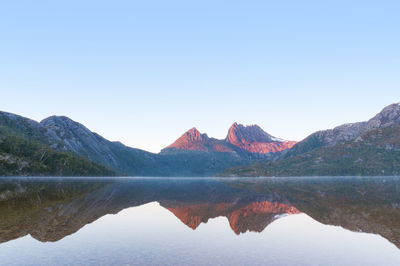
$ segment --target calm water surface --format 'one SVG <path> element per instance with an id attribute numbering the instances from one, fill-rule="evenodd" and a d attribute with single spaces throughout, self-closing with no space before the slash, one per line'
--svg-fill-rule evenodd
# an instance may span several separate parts
<path id="1" fill-rule="evenodd" d="M 109 179 L 91 178 L 55 178 L 0 178 L 0 265 L 7 265 L 400 265 L 400 178 L 322 178 L 206 179 L 120 178 Z"/>

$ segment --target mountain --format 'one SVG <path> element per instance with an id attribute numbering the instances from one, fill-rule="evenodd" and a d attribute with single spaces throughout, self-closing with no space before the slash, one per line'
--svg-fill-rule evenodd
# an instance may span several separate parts
<path id="1" fill-rule="evenodd" d="M 63 144 L 58 146 L 63 150 L 70 151 L 86 158 L 92 161 L 106 166 L 124 175 L 145 175 L 155 173 L 154 166 L 156 162 L 156 155 L 142 150 L 128 147 L 119 142 L 112 142 L 91 131 L 83 125 L 64 116 L 52 116 L 41 121 L 40 124 L 53 133 Z"/>
<path id="2" fill-rule="evenodd" d="M 391 104 L 368 121 L 342 125 L 330 130 L 318 131 L 300 142 L 287 141 L 271 136 L 256 125 L 246 126 L 235 123 L 230 127 L 226 138 L 221 140 L 209 137 L 193 128 L 186 132 L 172 144 L 156 154 L 128 147 L 119 142 L 112 142 L 91 131 L 83 125 L 64 116 L 52 116 L 39 122 L 10 113 L 0 112 L 0 139 L 9 146 L 3 148 L 0 163 L 3 170 L 0 175 L 91 175 L 95 173 L 102 175 L 108 173 L 113 174 L 137 176 L 211 176 L 221 172 L 227 176 L 260 175 L 393 175 L 399 174 L 398 135 L 400 124 L 400 104 Z M 85 172 L 83 165 L 92 170 Z M 45 152 L 53 157 L 41 156 Z"/>
<path id="3" fill-rule="evenodd" d="M 387 127 L 366 132 L 355 139 L 347 142 L 330 147 L 325 147 L 313 150 L 309 152 L 289 157 L 273 162 L 255 164 L 245 167 L 237 167 L 227 170 L 220 175 L 225 176 L 375 176 L 400 175 L 400 127 Z"/>
<path id="4" fill-rule="evenodd" d="M 220 175 L 227 176 L 315 176 L 328 175 L 332 176 L 343 175 L 400 175 L 400 104 L 392 104 L 384 109 L 369 121 L 343 125 L 330 130 L 316 132 L 297 144 L 285 154 L 283 158 L 277 161 L 273 162 L 260 163 L 245 167 L 238 167 L 227 170 Z"/>
<path id="5" fill-rule="evenodd" d="M 233 166 L 250 164 L 250 162 L 241 158 L 234 153 L 203 153 L 193 149 L 193 152 L 181 153 L 156 154 L 133 148 L 128 147 L 118 142 L 112 142 L 91 131 L 81 124 L 66 117 L 53 116 L 39 122 L 49 130 L 53 132 L 62 143 L 63 150 L 67 150 L 110 168 L 123 175 L 148 176 L 205 176 L 213 175 L 225 169 Z M 189 138 L 196 139 L 206 147 L 210 143 L 219 142 L 201 134 L 196 130 L 191 130 Z"/>
<path id="6" fill-rule="evenodd" d="M 287 141 L 273 137 L 261 129 L 258 125 L 245 126 L 235 123 L 229 128 L 227 136 L 224 140 L 210 138 L 205 134 L 200 133 L 195 127 L 186 132 L 173 143 L 162 150 L 162 153 L 180 152 L 189 151 L 214 152 L 227 152 L 234 153 L 241 157 L 248 158 L 267 158 L 272 155 L 267 153 L 273 153 L 282 151 L 290 148 L 297 142 L 291 141 Z"/>
<path id="7" fill-rule="evenodd" d="M 284 141 L 271 136 L 265 132 L 258 126 L 245 126 L 234 123 L 230 129 L 226 138 L 222 140 L 208 137 L 208 134 L 203 134 L 195 128 L 190 129 L 182 135 L 173 143 L 162 150 L 159 155 L 166 159 L 174 157 L 188 166 L 180 171 L 186 171 L 190 176 L 194 173 L 202 173 L 200 175 L 215 174 L 233 166 L 244 165 L 248 165 L 254 162 L 272 160 L 277 157 L 280 152 L 289 148 L 296 142 Z M 170 160 L 170 162 L 178 167 L 183 165 L 174 162 Z"/>
<path id="8" fill-rule="evenodd" d="M 53 148 L 57 148 L 62 142 L 55 133 L 39 123 L 33 120 L 14 114 L 0 111 L 0 125 L 2 136 L 3 134 L 14 135 L 18 135 L 26 139 L 38 141 L 38 142 L 49 145 Z"/>
<path id="9" fill-rule="evenodd" d="M 0 176 L 15 175 L 29 175 L 76 176 L 111 176 L 116 173 L 101 165 L 95 163 L 85 158 L 76 155 L 70 152 L 64 152 L 58 151 L 50 147 L 50 145 L 56 145 L 60 141 L 54 133 L 48 130 L 35 121 L 18 116 L 10 113 L 0 112 Z"/>
<path id="10" fill-rule="evenodd" d="M 34 141 L 47 146 L 58 152 L 69 152 L 111 169 L 119 174 L 126 175 L 140 175 L 153 174 L 159 168 L 155 168 L 156 155 L 142 150 L 130 148 L 118 142 L 112 142 L 91 131 L 81 124 L 63 116 L 53 116 L 45 119 L 39 123 L 30 119 L 13 114 L 4 112 L 0 112 L 0 126 L 5 134 L 21 136 L 29 141 Z"/>
<path id="11" fill-rule="evenodd" d="M 257 153 L 264 154 L 272 152 L 277 152 L 292 148 L 296 143 L 295 141 L 288 141 L 277 138 L 270 135 L 260 128 L 258 125 L 244 126 L 240 124 L 234 123 L 229 129 L 228 134 L 225 140 L 226 142 L 241 148 L 249 152 L 253 153 Z"/>
<path id="12" fill-rule="evenodd" d="M 362 122 L 345 124 L 332 129 L 315 132 L 302 141 L 296 144 L 291 150 L 287 152 L 285 156 L 288 157 L 299 154 L 308 152 L 318 148 L 332 146 L 352 140 L 361 134 L 371 130 L 399 125 L 400 125 L 400 103 L 395 103 L 386 107 L 379 113 L 368 121 Z"/>

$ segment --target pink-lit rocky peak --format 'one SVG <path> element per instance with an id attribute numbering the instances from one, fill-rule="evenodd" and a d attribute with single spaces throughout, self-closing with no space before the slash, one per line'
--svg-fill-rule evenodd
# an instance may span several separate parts
<path id="1" fill-rule="evenodd" d="M 292 147 L 297 143 L 294 141 L 288 141 L 277 138 L 270 135 L 262 129 L 257 125 L 244 126 L 240 124 L 235 123 L 228 129 L 228 134 L 225 140 L 229 143 L 253 153 L 261 153 L 263 154 L 271 152 L 276 152 L 284 150 Z"/>
<path id="2" fill-rule="evenodd" d="M 206 143 L 209 138 L 206 134 L 201 134 L 194 126 L 193 128 L 189 130 L 186 132 L 173 143 L 166 148 L 172 148 L 186 150 L 193 150 L 206 151 L 207 149 L 204 144 Z"/>
<path id="3" fill-rule="evenodd" d="M 297 142 L 293 141 L 287 141 L 273 137 L 261 129 L 258 125 L 244 126 L 240 124 L 234 123 L 229 129 L 227 137 L 223 140 L 220 140 L 208 137 L 207 134 L 202 134 L 195 128 L 190 129 L 173 143 L 163 150 L 178 150 L 201 151 L 226 152 L 232 152 L 238 149 L 246 152 L 264 154 L 271 152 L 276 152 L 291 148 Z"/>

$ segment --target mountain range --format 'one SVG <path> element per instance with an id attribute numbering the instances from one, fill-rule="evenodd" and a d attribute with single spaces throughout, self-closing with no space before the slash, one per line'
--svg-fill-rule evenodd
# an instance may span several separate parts
<path id="1" fill-rule="evenodd" d="M 293 147 L 296 143 L 295 141 L 288 141 L 276 138 L 268 134 L 257 125 L 244 126 L 240 124 L 235 123 L 229 128 L 227 136 L 224 140 L 220 140 L 208 137 L 207 134 L 201 134 L 195 127 L 186 132 L 173 143 L 162 150 L 163 153 L 167 153 L 181 151 L 186 151 L 190 150 L 194 151 L 217 152 L 229 152 L 236 153 L 239 155 L 250 157 L 254 156 L 262 158 L 265 154 L 279 152 Z"/>
<path id="2" fill-rule="evenodd" d="M 128 147 L 119 142 L 112 142 L 91 131 L 83 125 L 64 116 L 52 116 L 39 122 L 7 112 L 0 112 L 0 175 L 114 175 L 147 176 L 211 176 L 232 166 L 247 165 L 255 161 L 270 159 L 275 152 L 282 151 L 294 144 L 294 142 L 285 141 L 272 137 L 257 126 L 244 127 L 235 123 L 229 130 L 226 140 L 218 140 L 201 133 L 194 128 L 186 132 L 176 141 L 158 154 L 151 153 L 143 150 Z M 42 169 L 47 169 L 51 159 L 41 154 L 49 154 L 49 150 L 56 155 L 68 155 L 73 161 L 87 164 L 86 171 L 67 171 L 60 168 L 52 171 Z M 4 147 L 8 143 L 10 147 L 16 146 L 13 144 L 21 141 L 32 146 L 29 151 L 20 152 Z M 66 165 L 71 168 L 78 168 L 73 164 L 58 159 L 60 167 Z M 93 170 L 100 167 L 102 171 Z"/>
<path id="3" fill-rule="evenodd" d="M 176 176 L 210 176 L 218 174 L 224 176 L 291 176 L 316 175 L 400 175 L 400 104 L 393 104 L 388 106 L 368 121 L 342 125 L 333 129 L 318 131 L 299 142 L 285 140 L 272 136 L 256 125 L 245 126 L 235 123 L 230 127 L 225 139 L 215 139 L 193 128 L 184 133 L 174 142 L 163 149 L 157 154 L 129 147 L 119 142 L 110 141 L 91 131 L 83 125 L 64 116 L 52 116 L 39 122 L 7 112 L 0 112 L 0 175 L 83 175 Z"/>
<path id="4" fill-rule="evenodd" d="M 279 160 L 253 164 L 249 166 L 229 169 L 219 175 L 226 176 L 316 176 L 359 175 L 400 175 L 400 103 L 396 103 L 388 106 L 368 121 L 341 125 L 332 129 L 315 132 L 295 145 L 278 159 Z"/>

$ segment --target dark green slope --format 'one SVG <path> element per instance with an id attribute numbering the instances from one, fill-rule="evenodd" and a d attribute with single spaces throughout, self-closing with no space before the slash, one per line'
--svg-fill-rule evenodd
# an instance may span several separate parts
<path id="1" fill-rule="evenodd" d="M 157 155 L 157 166 L 161 175 L 166 176 L 212 176 L 230 167 L 241 165 L 247 165 L 254 161 L 241 157 L 229 152 L 213 152 L 191 151 L 184 151 L 180 152 L 165 154 L 162 153 Z"/>
<path id="2" fill-rule="evenodd" d="M 361 175 L 366 176 L 379 175 L 400 175 L 400 127 L 394 126 L 369 131 L 350 141 L 330 147 L 319 148 L 309 152 L 287 158 L 279 161 L 261 164 L 256 164 L 245 167 L 238 167 L 229 169 L 222 173 L 221 176 L 337 176 L 342 175 L 350 176 Z"/>
<path id="3" fill-rule="evenodd" d="M 84 158 L 82 158 L 67 152 L 59 152 L 54 150 L 43 144 L 17 135 L 10 135 L 2 133 L 0 129 L 0 176 L 19 176 L 23 175 L 36 176 L 108 176 L 115 175 L 114 172 L 100 165 L 94 163 Z"/>
<path id="4" fill-rule="evenodd" d="M 92 132 L 82 125 L 66 117 L 58 117 L 54 116 L 46 119 L 39 123 L 33 120 L 14 114 L 0 111 L 0 136 L 5 134 L 10 135 L 15 135 L 23 138 L 28 141 L 33 141 L 40 145 L 52 148 L 55 152 L 72 154 L 79 157 L 103 166 L 121 175 L 151 175 L 155 173 L 156 167 L 156 155 L 142 150 L 127 147 L 118 142 L 111 142 Z"/>
<path id="5" fill-rule="evenodd" d="M 31 176 L 35 175 L 40 176 L 100 176 L 116 175 L 114 172 L 105 167 L 67 151 L 63 151 L 59 148 L 63 145 L 61 140 L 52 131 L 35 121 L 13 114 L 5 112 L 0 112 L 0 176 Z"/>

